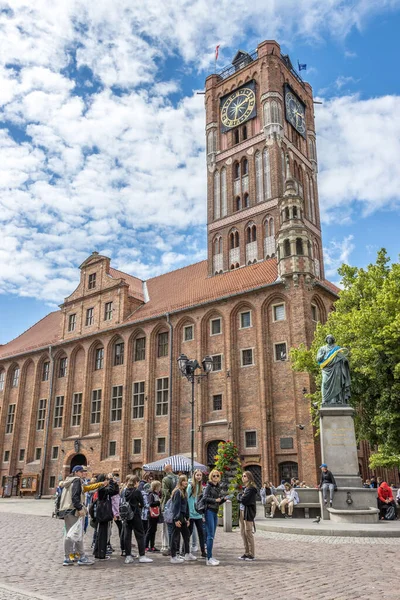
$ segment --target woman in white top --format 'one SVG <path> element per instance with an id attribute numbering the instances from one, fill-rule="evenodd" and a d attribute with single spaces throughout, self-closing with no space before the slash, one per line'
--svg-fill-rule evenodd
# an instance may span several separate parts
<path id="1" fill-rule="evenodd" d="M 293 511 L 294 505 L 298 503 L 299 499 L 298 500 L 298 495 L 296 491 L 289 483 L 285 483 L 283 492 L 284 496 L 282 501 L 280 505 L 281 513 L 287 518 L 292 518 Z M 286 515 L 285 511 L 286 505 L 288 508 L 288 514 Z"/>

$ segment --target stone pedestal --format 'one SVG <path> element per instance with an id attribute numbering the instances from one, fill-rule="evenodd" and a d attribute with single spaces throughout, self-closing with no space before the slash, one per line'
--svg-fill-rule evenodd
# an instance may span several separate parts
<path id="1" fill-rule="evenodd" d="M 334 475 L 338 489 L 335 493 L 332 509 L 324 507 L 322 493 L 320 493 L 321 512 L 322 518 L 340 522 L 377 522 L 379 513 L 377 509 L 376 490 L 363 487 L 359 470 L 356 439 L 354 425 L 354 409 L 349 406 L 327 406 L 320 409 L 320 427 L 322 462 L 327 464 L 329 469 Z"/>

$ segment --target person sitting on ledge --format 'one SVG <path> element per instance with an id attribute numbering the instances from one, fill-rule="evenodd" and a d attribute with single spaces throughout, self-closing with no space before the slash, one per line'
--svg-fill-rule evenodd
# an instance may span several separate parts
<path id="1" fill-rule="evenodd" d="M 390 505 L 395 505 L 392 490 L 386 482 L 382 481 L 377 490 L 378 496 L 378 507 L 380 511 L 380 519 L 383 520 L 385 519 L 386 511 Z"/>
<path id="2" fill-rule="evenodd" d="M 337 487 L 335 479 L 331 471 L 328 470 L 327 464 L 324 463 L 320 466 L 321 470 L 321 477 L 320 482 L 319 489 L 322 489 L 324 504 L 327 505 L 327 492 L 329 488 L 330 497 L 329 506 L 332 507 L 333 503 L 334 492 L 337 490 Z"/>
<path id="3" fill-rule="evenodd" d="M 280 505 L 281 513 L 287 518 L 292 518 L 293 513 L 294 505 L 298 503 L 299 499 L 298 495 L 296 491 L 289 483 L 284 483 L 284 497 Z M 285 510 L 286 504 L 288 507 L 288 515 L 286 515 Z"/>

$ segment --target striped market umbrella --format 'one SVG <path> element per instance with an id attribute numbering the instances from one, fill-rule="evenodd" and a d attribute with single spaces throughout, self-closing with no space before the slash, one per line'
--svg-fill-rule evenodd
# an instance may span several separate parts
<path id="1" fill-rule="evenodd" d="M 191 459 L 185 456 L 181 455 L 175 455 L 154 462 L 143 465 L 143 470 L 148 471 L 163 471 L 166 464 L 171 464 L 173 472 L 190 472 L 191 468 Z M 208 467 L 195 461 L 194 462 L 194 468 L 202 471 L 203 472 L 208 473 Z"/>

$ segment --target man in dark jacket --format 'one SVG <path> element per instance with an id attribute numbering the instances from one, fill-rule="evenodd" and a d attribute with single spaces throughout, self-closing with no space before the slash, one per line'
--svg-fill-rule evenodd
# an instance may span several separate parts
<path id="1" fill-rule="evenodd" d="M 324 463 L 320 466 L 321 470 L 321 477 L 320 482 L 319 489 L 322 489 L 324 504 L 327 505 L 327 492 L 329 488 L 330 500 L 329 504 L 332 508 L 334 493 L 337 489 L 336 481 L 331 471 L 328 470 L 327 464 Z"/>
<path id="2" fill-rule="evenodd" d="M 106 482 L 106 485 L 98 490 L 96 502 L 96 511 L 97 533 L 93 554 L 98 560 L 104 560 L 108 558 L 107 551 L 107 545 L 109 534 L 109 524 L 113 522 L 113 517 L 111 497 L 119 493 L 119 485 L 112 479 L 107 479 L 105 474 L 101 474 L 97 476 L 97 482 Z"/>

